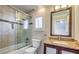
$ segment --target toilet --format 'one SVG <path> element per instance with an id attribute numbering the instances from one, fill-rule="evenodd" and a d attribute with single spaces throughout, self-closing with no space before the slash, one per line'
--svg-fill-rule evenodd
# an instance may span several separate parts
<path id="1" fill-rule="evenodd" d="M 32 39 L 32 47 L 27 48 L 25 52 L 28 54 L 37 54 L 37 49 L 39 48 L 41 40 L 36 39 Z"/>

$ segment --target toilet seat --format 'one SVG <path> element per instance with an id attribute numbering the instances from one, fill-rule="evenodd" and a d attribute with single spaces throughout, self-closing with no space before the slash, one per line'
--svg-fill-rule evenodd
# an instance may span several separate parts
<path id="1" fill-rule="evenodd" d="M 26 49 L 26 53 L 29 54 L 34 54 L 37 49 L 38 48 L 32 47 L 30 47 Z"/>

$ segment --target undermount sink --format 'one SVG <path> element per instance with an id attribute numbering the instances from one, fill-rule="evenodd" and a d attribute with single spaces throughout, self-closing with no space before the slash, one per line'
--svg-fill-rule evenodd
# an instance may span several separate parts
<path id="1" fill-rule="evenodd" d="M 53 43 L 58 44 L 65 44 L 65 45 L 69 43 L 62 41 L 53 41 Z"/>

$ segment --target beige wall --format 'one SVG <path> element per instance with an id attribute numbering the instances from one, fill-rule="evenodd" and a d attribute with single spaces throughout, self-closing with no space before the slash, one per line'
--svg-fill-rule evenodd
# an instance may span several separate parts
<path id="1" fill-rule="evenodd" d="M 41 6 L 36 9 L 38 10 L 35 10 L 32 14 L 33 27 L 32 32 L 32 37 L 35 38 L 40 36 L 40 38 L 42 33 L 42 37 L 45 33 L 47 36 L 50 36 L 50 12 L 51 8 L 48 6 Z M 43 18 L 43 30 L 40 32 L 36 31 L 35 26 L 35 17 L 39 17 L 37 16 L 42 16 Z M 38 35 L 39 34 L 41 35 Z"/>
<path id="2" fill-rule="evenodd" d="M 79 6 L 75 6 L 75 39 L 79 40 Z"/>

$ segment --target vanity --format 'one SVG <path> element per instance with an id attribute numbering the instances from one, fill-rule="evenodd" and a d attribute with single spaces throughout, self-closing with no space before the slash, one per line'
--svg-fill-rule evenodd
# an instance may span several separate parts
<path id="1" fill-rule="evenodd" d="M 52 37 L 50 37 L 46 39 L 45 38 L 44 45 L 44 54 L 79 54 L 79 42 L 77 40 L 73 39 L 72 38 L 72 8 L 70 7 L 71 8 L 62 9 L 55 11 L 51 12 L 50 17 L 51 15 L 50 22 L 50 36 Z"/>
<path id="2" fill-rule="evenodd" d="M 44 41 L 44 54 L 79 54 L 79 42 L 73 39 L 67 40 L 68 39 L 64 40 L 66 39 L 60 40 L 59 40 L 55 38 L 51 39 L 48 39 Z M 48 50 L 49 50 L 49 51 L 48 52 Z"/>

